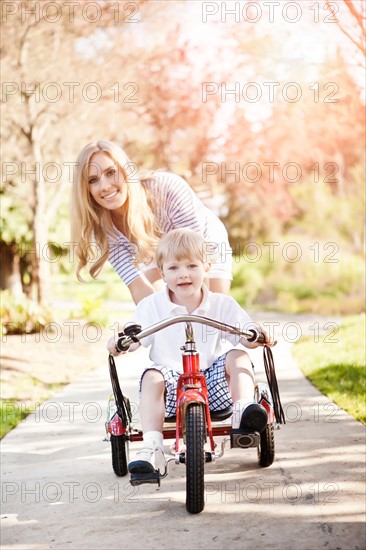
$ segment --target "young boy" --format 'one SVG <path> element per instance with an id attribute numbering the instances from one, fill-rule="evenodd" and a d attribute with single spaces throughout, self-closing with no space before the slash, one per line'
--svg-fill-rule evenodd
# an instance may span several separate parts
<path id="1" fill-rule="evenodd" d="M 167 233 L 159 243 L 156 256 L 158 267 L 166 284 L 166 288 L 143 299 L 136 307 L 134 321 L 145 328 L 171 316 L 185 314 L 203 315 L 247 330 L 255 325 L 248 315 L 233 298 L 223 294 L 209 292 L 203 280 L 211 265 L 205 259 L 205 243 L 202 236 L 190 229 L 182 228 Z M 179 323 L 142 340 L 143 347 L 151 345 L 150 358 L 154 364 L 145 369 L 140 380 L 140 413 L 143 435 L 144 447 L 128 465 L 130 473 L 148 473 L 158 469 L 163 472 L 166 463 L 163 448 L 163 418 L 175 415 L 177 381 L 182 369 L 180 346 L 185 342 L 184 324 Z M 195 325 L 194 330 L 197 349 L 199 353 L 201 370 L 205 372 L 211 410 L 222 410 L 234 404 L 232 428 L 246 428 L 261 432 L 267 424 L 267 412 L 262 406 L 254 402 L 254 381 L 251 362 L 247 353 L 241 348 L 236 347 L 239 342 L 249 349 L 259 345 L 219 331 L 202 325 Z M 108 349 L 113 354 L 117 354 L 114 338 L 108 341 Z M 141 344 L 134 343 L 128 351 L 134 351 Z M 266 334 L 267 344 L 272 344 Z"/>

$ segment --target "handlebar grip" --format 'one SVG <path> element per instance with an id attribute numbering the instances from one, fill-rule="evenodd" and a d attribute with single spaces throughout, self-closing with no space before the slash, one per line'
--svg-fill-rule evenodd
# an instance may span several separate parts
<path id="1" fill-rule="evenodd" d="M 120 352 L 128 351 L 130 344 L 123 343 L 131 339 L 123 332 L 118 334 L 118 339 L 115 345 L 117 351 Z"/>
<path id="2" fill-rule="evenodd" d="M 136 323 L 131 322 L 126 324 L 124 327 L 124 335 L 126 335 L 130 338 L 135 342 L 139 342 L 139 341 L 136 337 L 136 335 L 140 333 L 142 330 L 142 326 Z"/>
<path id="3" fill-rule="evenodd" d="M 249 332 L 252 333 L 253 336 L 246 339 L 250 342 L 256 342 L 260 344 L 262 344 L 266 343 L 266 340 L 264 335 L 262 332 L 255 329 L 249 329 Z"/>

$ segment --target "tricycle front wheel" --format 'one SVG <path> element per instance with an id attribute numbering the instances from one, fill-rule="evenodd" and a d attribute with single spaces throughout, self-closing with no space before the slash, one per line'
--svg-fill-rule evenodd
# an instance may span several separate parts
<path id="1" fill-rule="evenodd" d="M 204 508 L 204 467 L 205 459 L 204 455 L 205 433 L 205 422 L 203 406 L 196 403 L 194 403 L 188 406 L 186 414 L 186 505 L 187 511 L 193 514 L 201 512 Z"/>

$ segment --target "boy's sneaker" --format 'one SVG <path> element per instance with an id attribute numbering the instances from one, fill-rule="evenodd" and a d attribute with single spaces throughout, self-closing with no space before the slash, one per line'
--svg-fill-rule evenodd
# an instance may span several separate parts
<path id="1" fill-rule="evenodd" d="M 162 473 L 164 473 L 166 467 L 167 461 L 166 461 L 163 449 L 161 447 L 153 448 L 145 447 L 136 453 L 135 459 L 128 464 L 128 469 L 130 473 L 153 473 L 158 470 Z"/>
<path id="2" fill-rule="evenodd" d="M 239 429 L 243 429 L 256 431 L 260 433 L 266 428 L 268 417 L 266 409 L 261 405 L 257 403 L 251 403 L 245 407 L 242 413 Z"/>

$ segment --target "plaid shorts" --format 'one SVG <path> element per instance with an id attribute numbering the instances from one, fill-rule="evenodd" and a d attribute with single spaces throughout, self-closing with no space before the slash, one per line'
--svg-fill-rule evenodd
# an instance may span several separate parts
<path id="1" fill-rule="evenodd" d="M 221 356 L 206 370 L 200 370 L 205 374 L 208 391 L 210 411 L 215 411 L 222 410 L 233 405 L 229 389 L 226 378 L 225 364 L 227 352 Z M 140 381 L 140 393 L 142 379 L 145 373 L 149 370 L 157 370 L 163 375 L 165 384 L 165 417 L 172 417 L 176 415 L 176 398 L 177 382 L 180 374 L 179 373 L 164 366 L 147 367 L 143 372 Z"/>

